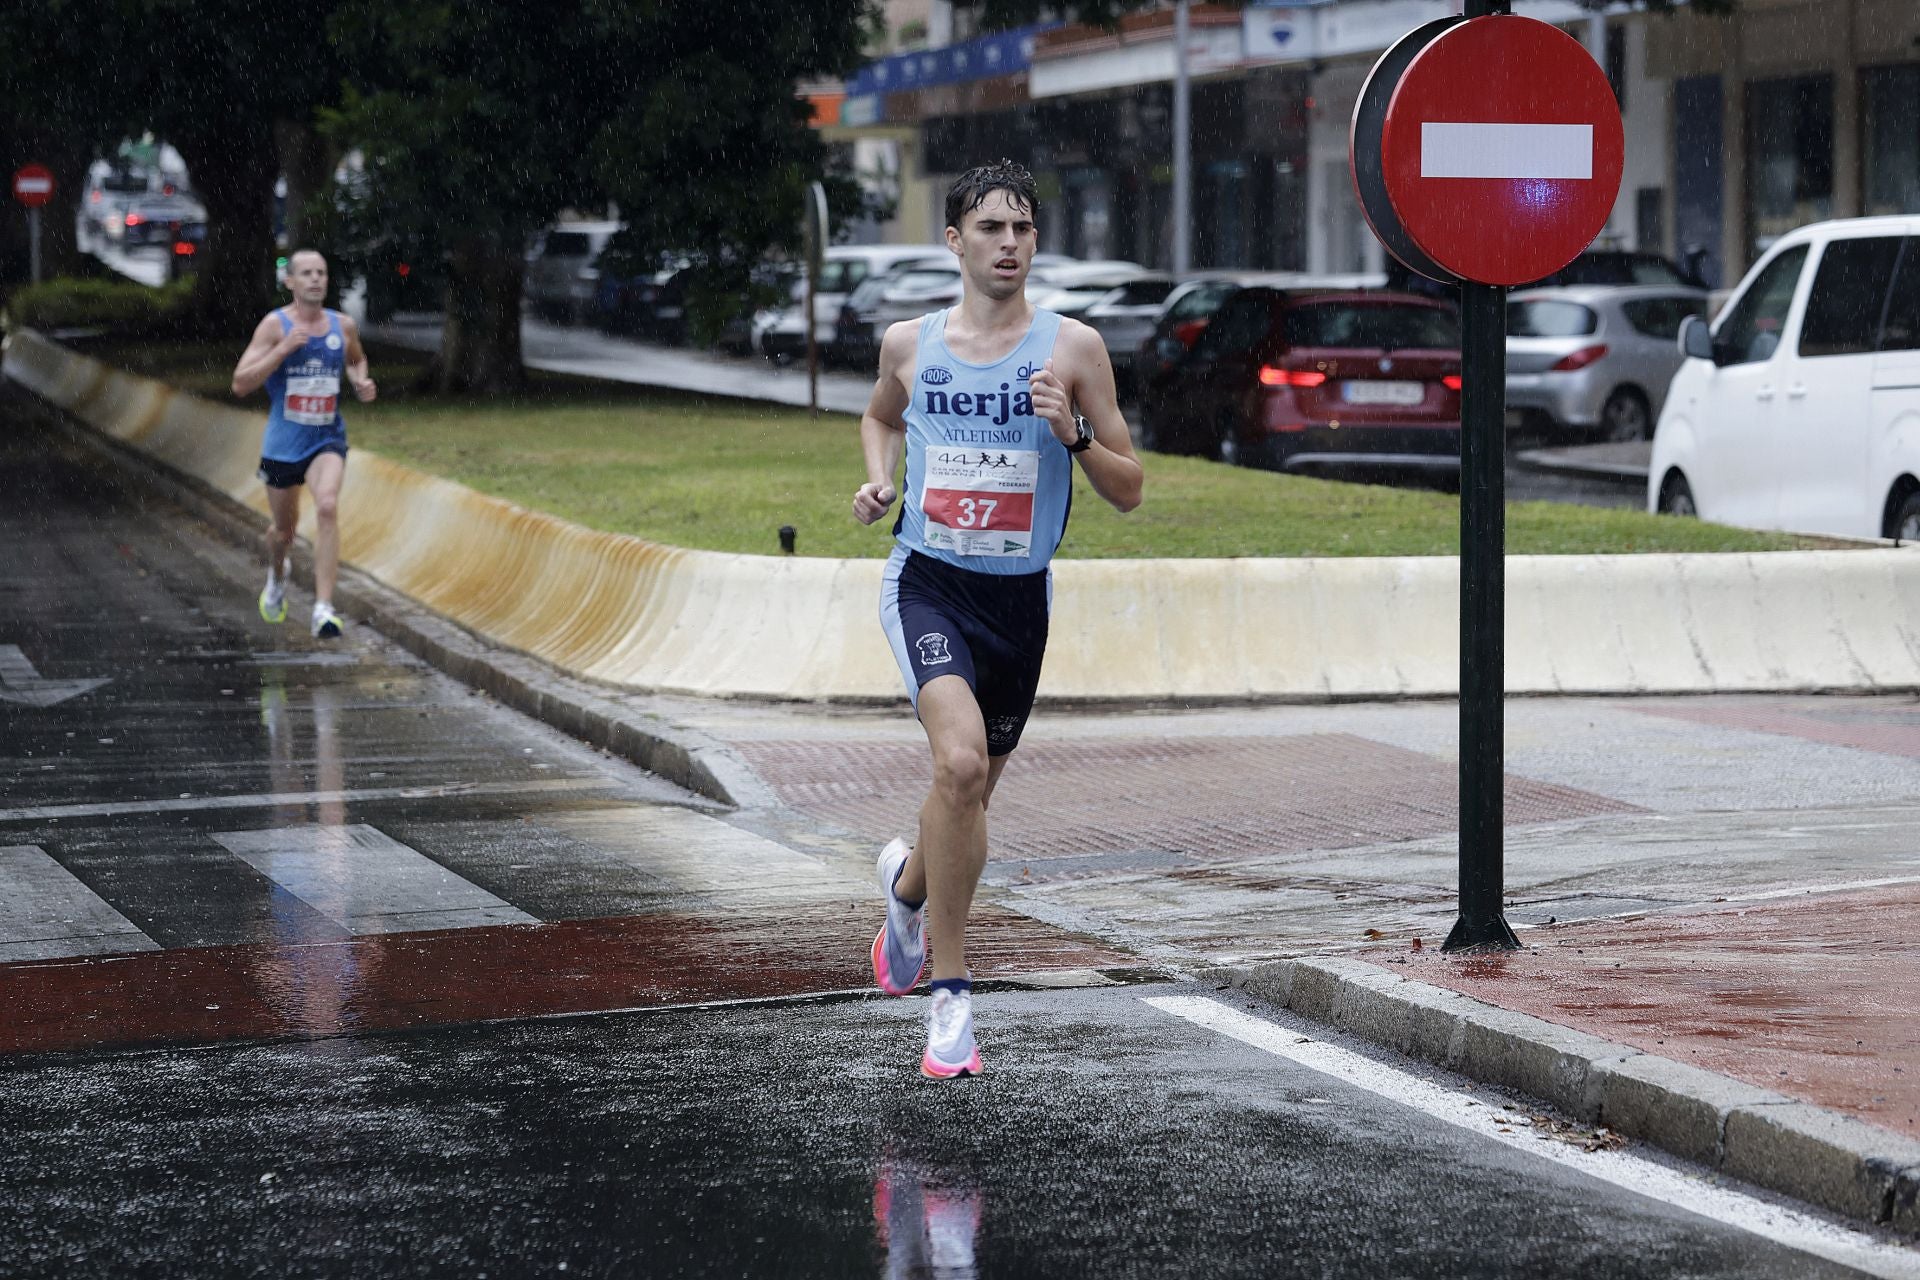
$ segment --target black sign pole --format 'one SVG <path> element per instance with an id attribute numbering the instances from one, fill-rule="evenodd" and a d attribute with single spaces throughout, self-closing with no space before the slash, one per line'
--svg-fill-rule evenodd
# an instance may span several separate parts
<path id="1" fill-rule="evenodd" d="M 1446 951 L 1518 949 L 1519 944 L 1503 915 L 1504 835 L 1503 823 L 1504 603 L 1505 287 L 1464 282 L 1461 287 L 1462 343 L 1459 760 L 1459 916 L 1443 946 Z M 1465 0 L 1464 16 L 1470 19 L 1509 9 L 1504 0 Z"/>

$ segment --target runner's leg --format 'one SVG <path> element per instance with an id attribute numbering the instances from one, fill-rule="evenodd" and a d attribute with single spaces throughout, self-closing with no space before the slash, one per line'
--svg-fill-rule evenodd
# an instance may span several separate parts
<path id="1" fill-rule="evenodd" d="M 266 490 L 270 512 L 270 523 L 266 533 L 266 543 L 269 573 L 285 581 L 290 572 L 290 551 L 299 516 L 300 486 L 278 488 L 269 486 Z"/>
<path id="2" fill-rule="evenodd" d="M 970 686 L 958 676 L 941 676 L 922 685 L 917 706 L 932 754 L 934 782 L 920 813 L 919 840 L 895 890 L 908 902 L 924 893 L 933 948 L 932 975 L 933 980 L 967 978 L 965 947 L 966 924 L 977 884 L 986 860 L 985 802 L 993 772 L 988 760 L 985 724 Z"/>
<path id="3" fill-rule="evenodd" d="M 307 475 L 307 486 L 312 492 L 316 517 L 316 535 L 314 541 L 315 599 L 330 605 L 337 579 L 339 556 L 339 536 L 337 516 L 338 499 L 344 476 L 345 459 L 337 453 L 323 452 L 312 458 Z"/>

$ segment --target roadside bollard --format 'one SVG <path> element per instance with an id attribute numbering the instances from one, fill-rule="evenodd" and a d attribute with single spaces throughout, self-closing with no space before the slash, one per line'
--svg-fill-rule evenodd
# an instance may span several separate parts
<path id="1" fill-rule="evenodd" d="M 784 525 L 779 528 L 778 533 L 780 548 L 783 554 L 791 555 L 795 553 L 796 530 L 794 526 Z"/>

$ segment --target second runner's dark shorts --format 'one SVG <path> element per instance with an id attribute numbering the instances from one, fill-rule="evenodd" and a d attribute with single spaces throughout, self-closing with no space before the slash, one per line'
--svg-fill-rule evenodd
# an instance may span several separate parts
<path id="1" fill-rule="evenodd" d="M 308 471 L 314 459 L 323 453 L 335 453 L 344 459 L 349 451 L 346 445 L 337 443 L 328 443 L 301 460 L 290 462 L 261 457 L 258 475 L 265 485 L 271 488 L 284 489 L 303 485 Z"/>
<path id="2" fill-rule="evenodd" d="M 881 601 L 882 625 L 916 706 L 919 690 L 928 680 L 950 674 L 962 676 L 973 690 L 986 724 L 989 756 L 1007 756 L 1017 745 L 1035 698 L 1046 643 L 1051 599 L 1050 573 L 1046 570 L 1020 575 L 982 574 L 899 548 L 888 563 Z"/>

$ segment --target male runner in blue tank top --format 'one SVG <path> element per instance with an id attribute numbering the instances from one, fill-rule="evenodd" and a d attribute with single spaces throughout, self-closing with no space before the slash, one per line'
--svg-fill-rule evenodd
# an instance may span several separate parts
<path id="1" fill-rule="evenodd" d="M 919 841 L 889 843 L 877 863 L 887 915 L 871 951 L 876 982 L 888 994 L 906 995 L 927 965 L 925 917 L 931 915 L 933 991 L 922 1071 L 935 1079 L 980 1073 L 965 947 L 970 904 L 987 859 L 986 806 L 1032 708 L 1044 651 L 1051 594 L 1048 564 L 1066 529 L 1076 459 L 1096 494 L 1124 513 L 1140 504 L 1143 475 L 1117 404 L 1111 365 L 1101 336 L 1087 325 L 1029 305 L 1023 290 L 1037 242 L 1037 193 L 1026 169 L 1005 161 L 968 171 L 949 190 L 946 206 L 946 243 L 960 260 L 964 293 L 958 307 L 890 326 L 882 342 L 878 380 L 861 425 L 867 479 L 853 498 L 854 517 L 869 525 L 882 518 L 895 500 L 894 478 L 905 455 L 904 492 L 880 605 L 883 625 L 931 748 L 934 781 L 919 814 Z"/>
<path id="2" fill-rule="evenodd" d="M 273 402 L 264 438 L 259 475 L 267 487 L 271 522 L 267 533 L 268 579 L 257 603 L 263 619 L 284 622 L 289 553 L 299 518 L 300 489 L 303 484 L 312 491 L 315 507 L 313 636 L 324 639 L 338 638 L 343 626 L 331 603 L 340 559 L 337 506 L 348 448 L 338 401 L 343 376 L 361 402 L 373 401 L 376 391 L 354 319 L 323 306 L 328 284 L 328 265 L 320 253 L 306 248 L 289 256 L 286 283 L 294 299 L 292 307 L 276 309 L 261 320 L 234 371 L 231 391 L 240 398 L 265 385 Z"/>

